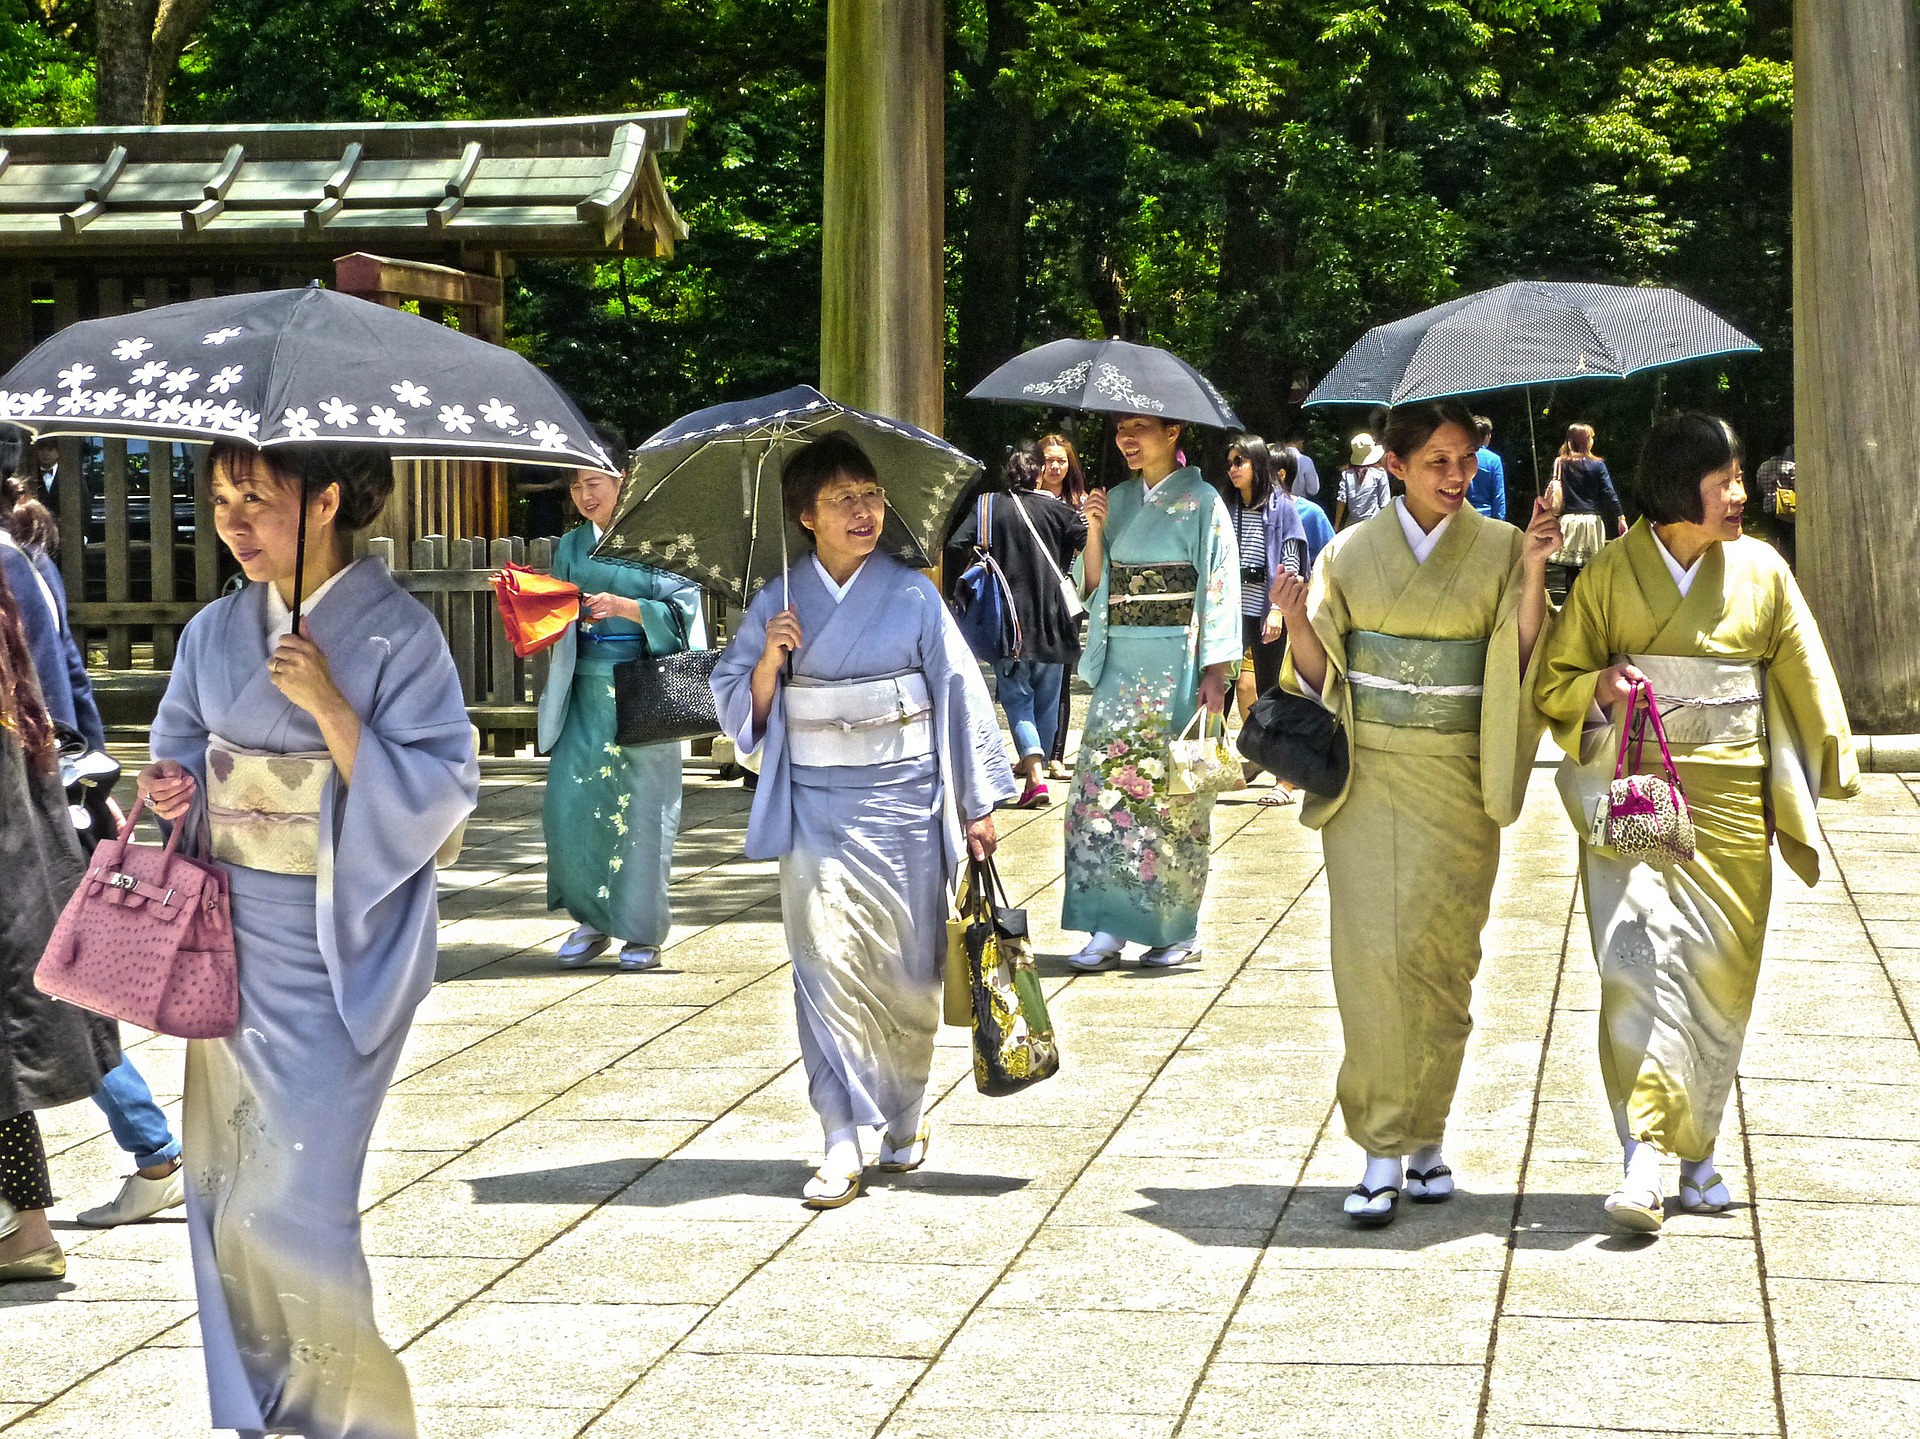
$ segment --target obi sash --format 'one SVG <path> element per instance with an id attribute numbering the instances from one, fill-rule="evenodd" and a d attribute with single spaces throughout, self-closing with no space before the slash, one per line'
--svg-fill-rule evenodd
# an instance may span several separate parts
<path id="1" fill-rule="evenodd" d="M 1615 657 L 1614 663 L 1629 662 L 1645 674 L 1651 684 L 1669 742 L 1674 747 L 1749 743 L 1758 740 L 1765 732 L 1761 666 L 1752 662 L 1720 660 L 1709 657 L 1629 654 Z"/>
<path id="2" fill-rule="evenodd" d="M 787 747 L 792 764 L 808 767 L 862 766 L 931 757 L 934 752 L 931 694 L 923 673 L 909 670 L 900 674 L 871 680 L 840 682 L 795 676 L 785 688 Z"/>
<path id="3" fill-rule="evenodd" d="M 1356 630 L 1346 636 L 1347 675 L 1355 722 L 1431 730 L 1443 733 L 1476 733 L 1480 727 L 1488 642 L 1484 640 L 1431 640 Z"/>
<path id="4" fill-rule="evenodd" d="M 1187 627 L 1193 622 L 1199 578 L 1197 567 L 1182 563 L 1109 564 L 1108 627 Z"/>
<path id="5" fill-rule="evenodd" d="M 325 785 L 335 768 L 327 751 L 286 753 L 249 750 L 213 735 L 207 749 L 208 807 L 214 857 L 220 861 L 278 874 L 310 876 L 318 872 L 319 818 Z"/>

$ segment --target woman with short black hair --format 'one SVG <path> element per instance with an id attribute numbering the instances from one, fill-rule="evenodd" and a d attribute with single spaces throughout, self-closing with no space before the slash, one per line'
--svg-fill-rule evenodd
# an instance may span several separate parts
<path id="1" fill-rule="evenodd" d="M 1756 989 L 1770 904 L 1774 842 L 1787 866 L 1810 886 L 1819 878 L 1817 800 L 1851 797 L 1860 787 L 1845 706 L 1816 623 L 1788 567 L 1768 544 L 1740 533 L 1746 498 L 1739 439 L 1718 417 L 1683 413 L 1656 426 L 1633 489 L 1644 514 L 1620 543 L 1608 546 L 1590 564 L 1544 650 L 1537 700 L 1565 752 L 1560 787 L 1579 835 L 1583 895 L 1600 976 L 1600 1065 L 1623 1154 L 1623 1180 L 1604 1203 L 1615 1224 L 1636 1232 L 1660 1229 L 1665 1194 L 1660 1155 L 1678 1156 L 1680 1208 L 1717 1213 L 1732 1203 L 1714 1155 Z M 1693 831 L 1694 858 L 1666 866 L 1632 862 L 1591 842 L 1595 800 L 1614 771 L 1622 716 L 1632 685 L 1650 682 L 1684 791 Z M 1658 774 L 1662 757 L 1649 744 L 1641 768 Z"/>

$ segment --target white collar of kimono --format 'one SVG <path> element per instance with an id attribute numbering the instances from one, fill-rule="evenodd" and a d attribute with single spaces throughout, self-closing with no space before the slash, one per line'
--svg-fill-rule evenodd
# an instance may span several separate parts
<path id="1" fill-rule="evenodd" d="M 597 546 L 602 540 L 604 535 L 604 531 L 597 523 L 589 521 L 594 543 Z"/>
<path id="2" fill-rule="evenodd" d="M 1423 531 L 1406 506 L 1404 497 L 1396 497 L 1394 504 L 1398 519 L 1417 563 L 1424 564 L 1439 542 L 1454 517 L 1451 513 L 1446 516 L 1429 532 Z"/>
<path id="3" fill-rule="evenodd" d="M 1175 470 L 1153 485 L 1145 485 L 1143 477 L 1142 481 L 1145 491 L 1145 498 L 1150 503 L 1163 493 L 1171 496 L 1174 492 L 1174 488 L 1170 488 L 1173 482 L 1191 473 L 1197 473 L 1196 467 L 1190 465 Z"/>
<path id="4" fill-rule="evenodd" d="M 1649 524 L 1649 531 L 1652 535 L 1659 553 L 1683 599 L 1687 596 L 1705 558 L 1706 551 L 1702 551 L 1691 566 L 1683 568 L 1660 539 L 1656 530 Z"/>
<path id="5" fill-rule="evenodd" d="M 269 642 L 292 632 L 291 611 L 275 585 L 268 583 L 267 588 L 267 610 L 268 626 L 267 635 Z M 330 591 L 359 561 L 353 561 L 306 595 L 301 602 L 301 614 L 310 616 L 321 601 Z"/>
<path id="6" fill-rule="evenodd" d="M 819 577 L 836 603 L 843 601 L 864 568 L 865 559 L 848 579 L 844 585 L 836 582 L 816 553 L 810 557 Z"/>

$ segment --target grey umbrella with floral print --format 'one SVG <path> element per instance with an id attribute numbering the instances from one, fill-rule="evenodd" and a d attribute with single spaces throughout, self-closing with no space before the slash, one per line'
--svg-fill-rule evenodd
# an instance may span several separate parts
<path id="1" fill-rule="evenodd" d="M 1209 380 L 1190 365 L 1165 350 L 1118 340 L 1062 339 L 1028 351 L 998 367 L 967 394 L 970 399 L 1125 415 L 1135 414 L 1236 430 L 1241 424 L 1231 405 Z"/>
<path id="2" fill-rule="evenodd" d="M 233 442 L 270 452 L 281 445 L 371 445 L 398 457 L 491 460 L 619 472 L 574 404 L 542 371 L 518 354 L 412 314 L 316 287 L 207 298 L 76 323 L 50 337 L 0 378 L 0 418 L 40 436 L 72 434 L 204 443 Z"/>

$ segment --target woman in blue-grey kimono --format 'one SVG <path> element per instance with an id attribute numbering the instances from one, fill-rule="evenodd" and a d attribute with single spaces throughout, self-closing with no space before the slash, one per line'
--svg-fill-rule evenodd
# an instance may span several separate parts
<path id="1" fill-rule="evenodd" d="M 578 926 L 558 949 L 559 965 L 578 968 L 617 941 L 619 967 L 630 972 L 654 968 L 670 925 L 668 886 L 681 806 L 682 758 L 678 742 L 639 746 L 618 745 L 612 669 L 647 652 L 659 655 L 705 645 L 698 587 L 679 577 L 647 567 L 597 560 L 591 556 L 619 499 L 620 480 L 600 472 L 575 471 L 570 495 L 586 522 L 570 531 L 557 545 L 550 573 L 581 587 L 583 620 L 555 646 L 539 716 L 540 749 L 551 754 L 542 818 L 548 850 L 548 908 L 567 910 Z"/>
<path id="2" fill-rule="evenodd" d="M 1132 414 L 1118 421 L 1116 444 L 1136 477 L 1112 490 L 1088 495 L 1088 543 L 1075 567 L 1088 598 L 1089 634 L 1078 672 L 1093 688 L 1067 815 L 1063 928 L 1089 932 L 1087 943 L 1068 963 L 1087 972 L 1116 964 L 1127 941 L 1147 946 L 1140 963 L 1161 968 L 1200 959 L 1199 912 L 1208 874 L 1212 799 L 1167 793 L 1169 746 L 1201 709 L 1222 716 L 1228 691 L 1228 670 L 1242 655 L 1242 605 L 1236 544 L 1226 505 L 1196 468 L 1179 463 L 1180 425 Z"/>
<path id="3" fill-rule="evenodd" d="M 478 767 L 458 677 L 437 624 L 375 558 L 351 560 L 350 534 L 376 518 L 393 486 L 385 453 L 343 448 L 260 452 L 221 445 L 212 459 L 215 528 L 251 584 L 207 607 L 187 626 L 151 736 L 155 762 L 139 775 L 139 792 L 161 818 L 210 835 L 212 853 L 229 878 L 240 982 L 240 1024 L 231 1038 L 188 1043 L 183 1105 L 188 1223 L 213 1424 L 249 1436 L 290 1431 L 317 1439 L 408 1439 L 417 1433 L 409 1383 L 398 1358 L 378 1335 L 357 1207 L 367 1144 L 415 1011 L 434 979 L 436 953 L 436 859 L 456 838 L 477 797 Z M 305 590 L 296 634 L 292 606 L 301 502 L 307 518 Z"/>
<path id="4" fill-rule="evenodd" d="M 919 1168 L 930 1136 L 922 1115 L 940 1012 L 946 915 L 965 856 L 990 857 L 996 844 L 992 809 L 1017 792 L 980 669 L 931 581 L 876 548 L 887 509 L 872 461 L 851 438 L 831 434 L 795 452 L 782 475 L 786 515 L 811 535 L 815 551 L 754 597 L 712 678 L 722 726 L 744 754 L 763 758 L 745 846 L 750 859 L 779 859 L 783 916 L 794 973 L 799 1038 L 812 1101 L 826 1135 L 826 1159 L 802 1193 L 809 1208 L 837 1208 L 858 1194 L 864 1161 L 859 1128 L 880 1129 L 879 1168 L 894 1173 Z"/>

